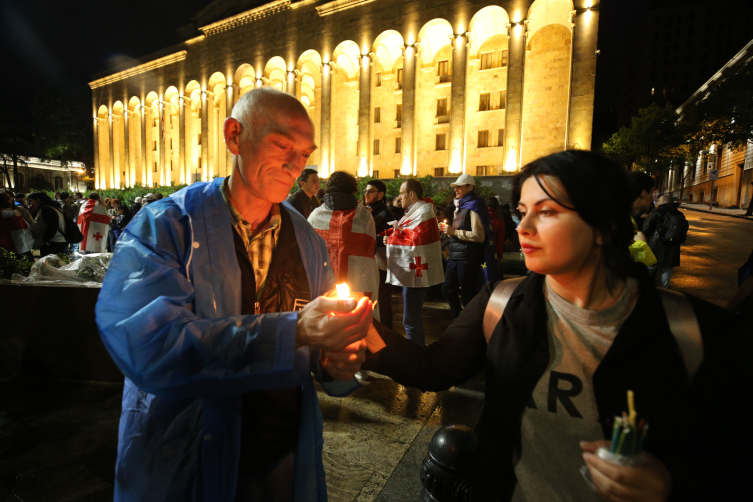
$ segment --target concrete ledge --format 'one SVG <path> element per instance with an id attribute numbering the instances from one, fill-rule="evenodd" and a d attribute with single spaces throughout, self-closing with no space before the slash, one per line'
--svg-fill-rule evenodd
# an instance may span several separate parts
<path id="1" fill-rule="evenodd" d="M 99 336 L 95 321 L 95 306 L 100 289 L 65 287 L 50 287 L 1 284 L 0 295 L 3 299 L 3 326 L 0 332 L 0 377 L 69 380 L 82 380 L 122 382 L 123 376 L 107 352 Z"/>

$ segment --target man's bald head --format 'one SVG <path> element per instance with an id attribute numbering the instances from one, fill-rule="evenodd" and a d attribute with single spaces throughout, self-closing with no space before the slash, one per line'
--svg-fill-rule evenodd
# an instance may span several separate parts
<path id="1" fill-rule="evenodd" d="M 310 121 L 307 111 L 300 101 L 293 96 L 270 87 L 256 88 L 241 96 L 239 100 L 232 109 L 231 117 L 239 122 L 243 126 L 242 139 L 255 141 L 264 136 L 266 130 L 281 117 L 305 118 Z"/>

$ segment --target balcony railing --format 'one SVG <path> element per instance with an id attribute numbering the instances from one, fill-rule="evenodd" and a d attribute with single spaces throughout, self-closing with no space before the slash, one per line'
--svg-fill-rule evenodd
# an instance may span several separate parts
<path id="1" fill-rule="evenodd" d="M 437 124 L 445 124 L 450 122 L 450 116 L 448 115 L 441 115 L 436 117 L 437 119 Z"/>
<path id="2" fill-rule="evenodd" d="M 452 78 L 452 75 L 440 75 L 438 78 L 438 83 L 447 83 L 451 82 Z"/>

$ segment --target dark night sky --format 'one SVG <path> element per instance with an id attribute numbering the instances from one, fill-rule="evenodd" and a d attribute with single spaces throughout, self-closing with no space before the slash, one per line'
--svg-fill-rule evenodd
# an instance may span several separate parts
<path id="1" fill-rule="evenodd" d="M 47 88 L 57 89 L 68 99 L 81 104 L 82 113 L 90 114 L 90 90 L 87 85 L 91 75 L 107 69 L 113 62 L 125 57 L 137 58 L 178 42 L 176 29 L 190 22 L 190 18 L 208 4 L 210 0 L 73 0 L 0 0 L 0 73 L 0 85 L 6 113 L 9 109 L 18 111 L 23 118 L 36 90 Z M 600 5 L 599 54 L 597 71 L 596 114 L 613 109 L 619 87 L 621 63 L 627 56 L 642 14 L 651 0 L 602 0 Z"/>

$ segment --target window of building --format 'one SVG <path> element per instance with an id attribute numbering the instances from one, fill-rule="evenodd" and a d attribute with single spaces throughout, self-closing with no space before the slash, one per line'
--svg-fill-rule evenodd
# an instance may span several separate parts
<path id="1" fill-rule="evenodd" d="M 494 92 L 492 95 L 492 101 L 491 103 L 492 109 L 505 109 L 506 105 L 506 90 L 499 90 Z"/>
<path id="2" fill-rule="evenodd" d="M 488 147 L 490 146 L 489 137 L 489 130 L 479 130 L 478 133 L 478 140 L 477 147 L 479 148 Z"/>
<path id="3" fill-rule="evenodd" d="M 372 173 L 372 178 L 379 178 L 379 170 L 373 170 Z"/>
<path id="4" fill-rule="evenodd" d="M 491 92 L 480 93 L 479 106 L 479 111 L 486 111 L 491 109 Z"/>
<path id="5" fill-rule="evenodd" d="M 476 166 L 476 176 L 485 176 L 491 174 L 491 170 L 490 167 L 492 166 Z"/>
<path id="6" fill-rule="evenodd" d="M 438 98 L 437 101 L 437 117 L 439 118 L 438 123 L 445 123 L 449 122 L 449 117 L 447 103 L 447 98 Z"/>
<path id="7" fill-rule="evenodd" d="M 499 147 L 503 147 L 504 145 L 505 130 L 503 129 L 499 129 L 498 131 L 498 135 L 497 146 Z"/>
<path id="8" fill-rule="evenodd" d="M 396 108 L 396 126 L 397 128 L 401 128 L 402 116 L 402 105 L 397 103 Z"/>
<path id="9" fill-rule="evenodd" d="M 375 107 L 374 110 L 374 123 L 381 123 L 381 107 Z"/>
<path id="10" fill-rule="evenodd" d="M 483 70 L 495 68 L 506 67 L 508 58 L 508 50 L 498 50 L 496 51 L 487 52 L 481 54 L 481 63 L 480 70 Z"/>
<path id="11" fill-rule="evenodd" d="M 155 140 L 153 140 L 153 151 L 156 152 L 158 148 L 157 145 L 157 141 Z"/>
<path id="12" fill-rule="evenodd" d="M 440 151 L 446 150 L 446 140 L 447 134 L 445 133 L 439 133 L 441 134 L 436 134 L 435 146 L 435 150 Z"/>
<path id="13" fill-rule="evenodd" d="M 169 166 L 170 167 L 170 171 L 173 171 L 173 163 L 171 159 Z"/>
<path id="14" fill-rule="evenodd" d="M 395 153 L 401 153 L 402 147 L 401 142 L 401 138 L 399 137 L 395 139 Z"/>
<path id="15" fill-rule="evenodd" d="M 173 138 L 170 138 L 170 148 L 172 151 L 173 147 Z"/>
<path id="16" fill-rule="evenodd" d="M 718 187 L 714 187 L 711 191 L 711 202 L 713 203 L 718 202 Z"/>
<path id="17" fill-rule="evenodd" d="M 440 168 L 442 167 L 438 168 L 434 168 L 434 177 L 443 177 L 444 175 L 444 168 Z"/>
<path id="18" fill-rule="evenodd" d="M 158 167 L 157 162 L 154 162 L 153 165 L 153 172 L 157 172 L 158 171 Z"/>
<path id="19" fill-rule="evenodd" d="M 449 60 L 443 60 L 438 62 L 437 69 L 437 74 L 439 78 L 439 82 L 442 83 L 451 82 L 451 75 L 449 75 Z"/>
<path id="20" fill-rule="evenodd" d="M 381 76 L 382 78 L 382 73 L 380 72 L 376 72 L 375 75 L 375 87 L 381 87 L 382 83 Z"/>
<path id="21" fill-rule="evenodd" d="M 201 119 L 202 111 L 201 113 L 201 108 L 200 106 L 196 108 L 196 115 L 198 119 Z"/>
<path id="22" fill-rule="evenodd" d="M 380 141 L 379 139 L 375 139 L 374 141 L 373 139 L 373 154 L 375 155 L 379 155 L 380 153 Z"/>
<path id="23" fill-rule="evenodd" d="M 199 145 L 199 147 L 202 143 L 202 137 L 200 132 L 198 133 L 197 134 L 197 145 Z"/>
<path id="24" fill-rule="evenodd" d="M 153 118 L 153 127 L 157 127 L 158 125 L 158 118 L 154 117 L 156 118 Z"/>
<path id="25" fill-rule="evenodd" d="M 55 190 L 61 190 L 63 187 L 63 181 L 62 177 L 58 176 L 57 175 L 54 179 L 54 184 Z"/>
<path id="26" fill-rule="evenodd" d="M 400 176 L 400 169 L 395 169 L 394 172 L 394 178 L 399 178 Z"/>
<path id="27" fill-rule="evenodd" d="M 397 89 L 402 89 L 403 81 L 403 68 L 398 68 L 397 71 Z"/>

